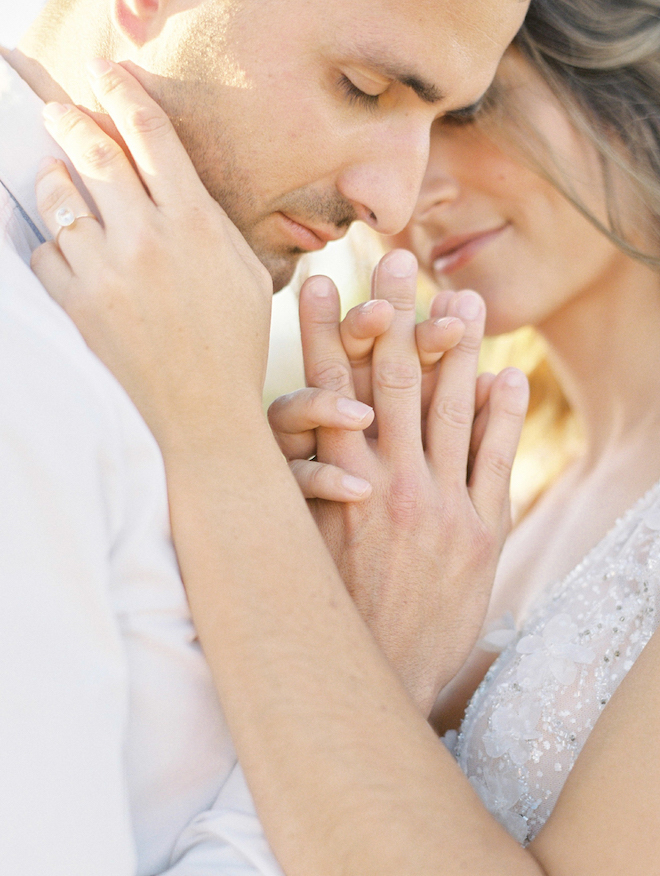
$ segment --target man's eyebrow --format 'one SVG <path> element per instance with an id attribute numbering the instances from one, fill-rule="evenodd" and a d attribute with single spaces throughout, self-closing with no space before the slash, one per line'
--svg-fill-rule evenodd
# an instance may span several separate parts
<path id="1" fill-rule="evenodd" d="M 434 104 L 442 102 L 445 98 L 444 94 L 438 87 L 419 78 L 413 75 L 404 75 L 394 77 L 404 85 L 412 89 L 425 103 Z"/>
<path id="2" fill-rule="evenodd" d="M 445 94 L 439 87 L 410 70 L 395 62 L 385 59 L 381 56 L 377 56 L 372 52 L 359 51 L 360 60 L 368 67 L 394 81 L 398 82 L 411 89 L 426 103 L 431 104 L 439 103 L 445 99 Z"/>

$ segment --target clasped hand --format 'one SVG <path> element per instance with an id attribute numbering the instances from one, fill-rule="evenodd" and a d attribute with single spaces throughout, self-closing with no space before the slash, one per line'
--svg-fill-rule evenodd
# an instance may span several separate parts
<path id="1" fill-rule="evenodd" d="M 432 305 L 431 320 L 415 326 L 416 262 L 411 253 L 396 249 L 382 259 L 373 276 L 373 301 L 351 311 L 340 325 L 338 292 L 326 277 L 309 278 L 301 291 L 300 308 L 307 388 L 275 401 L 269 412 L 270 422 L 354 600 L 385 653 L 422 709 L 428 713 L 439 691 L 457 672 L 473 647 L 485 616 L 499 554 L 510 525 L 509 492 L 510 473 L 528 401 L 527 380 L 517 369 L 509 368 L 498 375 L 476 375 L 486 309 L 476 292 L 440 293 Z"/>

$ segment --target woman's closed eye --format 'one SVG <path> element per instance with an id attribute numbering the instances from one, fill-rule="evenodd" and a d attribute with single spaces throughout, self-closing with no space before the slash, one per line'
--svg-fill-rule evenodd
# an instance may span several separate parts
<path id="1" fill-rule="evenodd" d="M 475 122 L 483 111 L 485 102 L 483 98 L 474 104 L 452 111 L 448 112 L 442 117 L 441 121 L 443 125 L 449 125 L 456 126 L 467 125 Z"/>

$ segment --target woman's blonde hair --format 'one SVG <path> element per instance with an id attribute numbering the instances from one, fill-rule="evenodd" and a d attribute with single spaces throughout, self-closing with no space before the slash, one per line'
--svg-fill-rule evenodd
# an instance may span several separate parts
<path id="1" fill-rule="evenodd" d="M 598 158 L 602 188 L 597 201 L 605 203 L 605 211 L 596 211 L 574 191 L 570 169 L 533 127 L 522 108 L 516 106 L 516 90 L 494 87 L 491 112 L 486 113 L 485 124 L 511 142 L 541 175 L 553 183 L 575 207 L 624 252 L 655 269 L 660 269 L 660 0 L 532 0 L 528 14 L 513 44 L 546 82 L 578 133 L 592 146 Z M 528 373 L 531 388 L 530 409 L 514 474 L 513 489 L 514 504 L 523 509 L 553 480 L 569 460 L 579 452 L 581 438 L 575 419 L 548 363 L 543 342 L 530 328 L 484 343 L 483 366 L 493 371 L 506 364 L 517 364 Z"/>
<path id="2" fill-rule="evenodd" d="M 544 148 L 539 159 L 544 173 L 599 229 L 630 255 L 656 268 L 660 268 L 660 0 L 532 0 L 527 16 L 514 44 L 537 70 L 556 96 L 576 128 L 594 147 L 599 160 L 607 209 L 607 220 L 599 219 L 574 193 L 551 150 Z M 634 196 L 635 221 L 624 214 L 618 194 L 623 190 Z"/>

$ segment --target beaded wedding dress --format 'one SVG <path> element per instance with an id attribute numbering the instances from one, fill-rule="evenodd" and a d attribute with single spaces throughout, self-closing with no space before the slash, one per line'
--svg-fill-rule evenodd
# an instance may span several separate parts
<path id="1" fill-rule="evenodd" d="M 502 650 L 471 700 L 459 733 L 448 733 L 445 740 L 487 808 L 521 844 L 531 842 L 549 816 L 571 768 L 604 707 L 653 634 L 660 608 L 657 604 L 660 593 L 660 484 L 656 484 L 614 527 L 567 577 L 548 588 L 532 609 L 520 630 L 516 630 L 510 615 L 481 641 L 486 650 Z"/>

